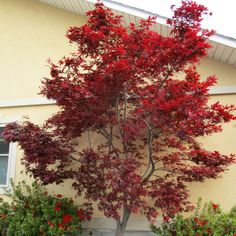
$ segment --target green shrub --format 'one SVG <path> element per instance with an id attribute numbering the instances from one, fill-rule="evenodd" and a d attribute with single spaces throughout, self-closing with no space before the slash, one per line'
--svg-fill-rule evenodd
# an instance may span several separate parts
<path id="1" fill-rule="evenodd" d="M 234 206 L 230 211 L 230 213 L 229 213 L 231 217 L 236 218 L 236 206 Z"/>
<path id="2" fill-rule="evenodd" d="M 168 222 L 165 222 L 159 227 L 152 225 L 151 228 L 153 232 L 160 236 L 236 236 L 236 208 L 233 208 L 230 213 L 226 213 L 221 209 L 219 205 L 211 202 L 206 204 L 201 208 L 201 201 L 199 201 L 196 209 L 193 215 L 187 218 L 180 215 L 178 215 Z"/>
<path id="3" fill-rule="evenodd" d="M 55 196 L 51 195 L 48 195 L 44 188 L 40 187 L 35 181 L 31 187 L 22 182 L 15 186 L 13 184 L 13 190 L 12 194 L 8 192 L 7 195 L 12 199 L 11 203 L 7 203 L 2 201 L 0 203 L 0 236 L 31 236 L 35 235 L 50 236 L 55 236 L 72 235 L 82 232 L 81 222 L 91 218 L 91 206 L 87 204 L 80 207 L 75 206 L 72 199 L 65 198 L 60 194 Z"/>

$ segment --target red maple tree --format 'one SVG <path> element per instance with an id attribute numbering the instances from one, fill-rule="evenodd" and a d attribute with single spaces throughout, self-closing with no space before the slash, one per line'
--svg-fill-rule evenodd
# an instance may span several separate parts
<path id="1" fill-rule="evenodd" d="M 166 22 L 171 28 L 171 34 L 166 37 L 150 30 L 150 26 L 155 22 L 155 17 L 140 21 L 139 25 L 130 24 L 129 29 L 122 26 L 122 17 L 115 15 L 101 3 L 95 4 L 96 8 L 88 13 L 88 22 L 81 27 L 73 27 L 68 30 L 67 36 L 71 43 L 75 43 L 78 49 L 68 57 L 64 57 L 56 64 L 50 62 L 51 78 L 44 78 L 40 93 L 49 99 L 54 99 L 61 109 L 41 126 L 26 121 L 20 124 L 12 123 L 5 128 L 4 135 L 6 140 L 19 143 L 24 152 L 22 159 L 27 171 L 44 184 L 54 183 L 58 184 L 68 179 L 73 179 L 73 188 L 80 194 L 84 194 L 85 199 L 95 202 L 100 210 L 108 217 L 114 218 L 117 223 L 116 235 L 123 235 L 130 215 L 141 212 L 151 221 L 160 211 L 165 220 L 180 212 L 191 210 L 186 183 L 194 181 L 201 182 L 209 178 L 217 178 L 234 160 L 233 155 L 223 155 L 216 151 L 206 151 L 195 138 L 222 131 L 221 124 L 236 119 L 232 112 L 236 109 L 233 105 L 226 106 L 216 103 L 209 105 L 209 88 L 217 82 L 215 76 L 210 76 L 203 81 L 195 68 L 202 57 L 206 56 L 210 46 L 207 40 L 214 31 L 202 30 L 200 24 L 204 16 L 209 14 L 206 7 L 191 1 L 183 1 L 181 7 L 173 9 L 174 16 Z M 80 140 L 88 136 L 87 147 L 80 147 Z M 96 146 L 91 139 L 92 135 L 96 136 Z"/>

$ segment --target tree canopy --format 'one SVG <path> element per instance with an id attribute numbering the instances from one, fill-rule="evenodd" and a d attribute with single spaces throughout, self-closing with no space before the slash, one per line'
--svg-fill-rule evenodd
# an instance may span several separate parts
<path id="1" fill-rule="evenodd" d="M 18 142 L 24 153 L 22 160 L 27 172 L 44 184 L 54 183 L 58 184 L 68 179 L 73 179 L 73 187 L 79 195 L 83 193 L 86 200 L 96 202 L 99 209 L 107 216 L 117 220 L 117 228 L 124 231 L 130 214 L 141 212 L 151 221 L 161 212 L 165 220 L 179 212 L 190 210 L 192 206 L 188 199 L 189 193 L 186 183 L 196 181 L 200 182 L 210 178 L 216 178 L 234 162 L 234 155 L 224 155 L 216 151 L 206 151 L 196 138 L 222 131 L 222 123 L 229 122 L 235 118 L 233 105 L 209 104 L 209 88 L 216 83 L 216 76 L 201 78 L 196 68 L 201 58 L 207 55 L 210 45 L 207 40 L 215 32 L 201 29 L 201 21 L 208 13 L 207 8 L 192 1 L 183 1 L 180 7 L 173 7 L 173 18 L 166 21 L 171 28 L 170 36 L 163 36 L 149 29 L 155 21 L 155 17 L 150 17 L 146 20 L 141 20 L 138 25 L 131 23 L 128 29 L 122 25 L 122 17 L 114 15 L 112 11 L 100 3 L 95 4 L 96 8 L 88 13 L 88 22 L 80 27 L 71 27 L 67 33 L 68 41 L 77 45 L 77 50 L 67 57 L 63 57 L 57 64 L 49 61 L 51 77 L 43 80 L 40 94 L 49 99 L 53 99 L 61 109 L 40 126 L 29 121 L 8 124 L 3 134 L 7 141 Z M 80 147 L 80 140 L 88 136 L 87 147 Z M 96 145 L 91 141 L 94 134 L 99 141 Z"/>

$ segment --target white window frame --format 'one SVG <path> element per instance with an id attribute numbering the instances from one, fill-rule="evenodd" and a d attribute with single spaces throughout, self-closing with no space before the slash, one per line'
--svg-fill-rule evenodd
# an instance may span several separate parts
<path id="1" fill-rule="evenodd" d="M 11 179 L 13 179 L 13 181 L 15 177 L 16 161 L 16 143 L 14 143 L 10 142 L 9 145 L 8 162 L 7 171 L 6 184 L 4 185 L 0 185 L 0 195 L 5 193 L 5 190 L 11 190 Z M 0 123 L 0 127 L 5 127 L 10 121 L 8 122 L 2 122 Z"/>

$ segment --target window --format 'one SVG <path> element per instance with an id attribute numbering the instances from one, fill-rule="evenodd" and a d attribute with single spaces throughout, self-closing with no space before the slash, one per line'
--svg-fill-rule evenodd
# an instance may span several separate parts
<path id="1" fill-rule="evenodd" d="M 5 127 L 0 127 L 0 185 L 6 185 L 7 183 L 7 175 L 8 171 L 9 155 L 9 143 L 4 142 L 3 138 L 2 137 L 2 132 L 4 128 Z"/>
<path id="2" fill-rule="evenodd" d="M 10 186 L 10 179 L 13 178 L 14 178 L 15 166 L 16 149 L 16 145 L 13 143 L 7 143 L 3 140 L 2 133 L 5 125 L 1 124 L 0 125 L 0 194 L 4 193 L 3 192 L 3 188 L 11 187 Z"/>

